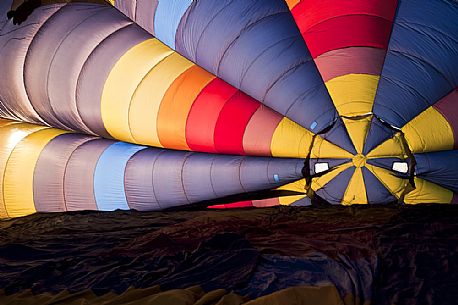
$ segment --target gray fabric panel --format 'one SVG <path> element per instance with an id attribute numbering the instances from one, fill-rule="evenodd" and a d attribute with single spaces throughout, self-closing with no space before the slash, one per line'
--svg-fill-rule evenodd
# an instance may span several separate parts
<path id="1" fill-rule="evenodd" d="M 183 183 L 188 199 L 192 202 L 197 202 L 211 199 L 212 198 L 217 198 L 217 194 L 213 190 L 211 179 L 211 175 L 212 161 L 217 157 L 216 155 L 196 153 L 188 156 L 183 168 Z"/>
<path id="2" fill-rule="evenodd" d="M 245 192 L 241 184 L 240 177 L 240 168 L 243 157 L 218 156 L 213 160 L 211 172 L 211 179 L 214 191 L 218 197 L 222 197 L 226 196 Z"/>
<path id="3" fill-rule="evenodd" d="M 156 9 L 158 5 L 158 0 L 137 0 L 136 2 L 137 4 L 135 20 L 137 24 L 143 28 L 150 33 L 154 34 L 154 18 Z"/>
<path id="4" fill-rule="evenodd" d="M 125 0 L 121 1 L 115 1 L 115 7 L 126 16 L 130 18 L 131 20 L 135 20 L 135 19 L 137 0 Z"/>
<path id="5" fill-rule="evenodd" d="M 75 149 L 84 143 L 95 138 L 76 134 L 63 134 L 55 138 L 48 143 L 42 151 L 35 167 L 33 183 L 34 187 L 33 190 L 35 207 L 38 212 L 61 212 L 66 210 L 64 195 L 64 176 L 68 160 Z"/>
<path id="6" fill-rule="evenodd" d="M 82 22 L 71 30 L 62 41 L 53 58 L 49 72 L 48 92 L 52 108 L 57 117 L 68 126 L 75 130 L 81 131 L 85 133 L 90 133 L 90 129 L 86 127 L 79 114 L 76 103 L 76 94 L 78 77 L 86 60 L 94 49 L 107 37 L 117 30 L 132 23 L 118 11 L 110 7 L 104 7 L 106 8 L 95 10 L 91 7 L 90 11 L 97 12 Z"/>
<path id="7" fill-rule="evenodd" d="M 247 157 L 242 161 L 240 169 L 240 179 L 243 187 L 247 192 L 275 188 L 287 183 L 295 181 L 303 177 L 300 169 L 303 167 L 303 160 L 297 159 L 284 159 L 262 158 L 251 158 Z"/>
<path id="8" fill-rule="evenodd" d="M 162 153 L 164 153 L 164 150 L 150 148 L 140 151 L 133 156 L 127 163 L 125 174 L 125 187 L 126 195 L 129 207 L 141 211 L 160 210 L 153 188 L 153 169 L 158 156 Z"/>
<path id="9" fill-rule="evenodd" d="M 147 39 L 151 38 L 151 35 L 146 32 L 134 23 L 115 32 L 102 42 L 91 54 L 84 65 L 78 80 L 77 91 L 77 107 L 84 122 L 94 133 L 104 137 L 111 137 L 106 130 L 102 121 L 100 105 L 104 84 L 111 70 L 121 56 L 134 46 Z"/>
<path id="10" fill-rule="evenodd" d="M 33 108 L 28 98 L 24 85 L 24 63 L 27 52 L 32 39 L 43 23 L 51 16 L 63 6 L 61 5 L 53 5 L 44 7 L 37 8 L 34 12 L 25 22 L 20 25 L 15 25 L 11 22 L 6 23 L 0 33 L 0 64 L 2 77 L 0 77 L 0 99 L 3 103 L 3 106 L 8 108 L 10 112 L 14 112 L 16 117 L 24 121 L 39 123 L 44 122 Z"/>
<path id="11" fill-rule="evenodd" d="M 57 116 L 52 108 L 48 93 L 49 70 L 55 54 L 62 42 L 73 29 L 89 17 L 106 8 L 98 5 L 82 4 L 70 4 L 65 6 L 57 12 L 44 23 L 33 39 L 26 57 L 24 68 L 24 80 L 27 93 L 35 109 L 44 120 L 51 126 L 64 129 L 73 129 Z M 60 75 L 60 79 L 65 79 L 66 75 Z"/>
<path id="12" fill-rule="evenodd" d="M 76 149 L 68 161 L 65 176 L 64 185 L 65 199 L 68 211 L 85 210 L 97 210 L 97 207 L 94 194 L 94 173 L 99 158 L 106 148 L 115 143 L 114 141 L 101 139 L 95 139 L 80 146 Z"/>
<path id="13" fill-rule="evenodd" d="M 160 155 L 155 162 L 153 170 L 153 181 L 154 191 L 159 205 L 162 209 L 177 206 L 188 204 L 189 200 L 187 199 L 183 185 L 182 176 L 182 171 L 185 160 L 190 153 L 169 150 Z"/>

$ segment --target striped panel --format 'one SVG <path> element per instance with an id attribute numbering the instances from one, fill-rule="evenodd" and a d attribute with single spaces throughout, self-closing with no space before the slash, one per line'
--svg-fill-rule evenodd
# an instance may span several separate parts
<path id="1" fill-rule="evenodd" d="M 129 122 L 131 131 L 135 142 L 158 147 L 162 147 L 158 137 L 157 124 L 159 108 L 162 100 L 167 90 L 175 80 L 179 76 L 188 69 L 194 65 L 176 52 L 170 55 L 153 68 L 149 72 L 138 85 L 132 99 L 129 112 Z"/>
<path id="2" fill-rule="evenodd" d="M 5 208 L 9 217 L 15 217 L 24 216 L 35 212 L 33 189 L 34 183 L 34 169 L 42 151 L 49 142 L 57 136 L 66 132 L 57 129 L 47 128 L 30 134 L 17 144 L 11 154 L 6 165 L 4 177 L 3 186 Z"/>
<path id="3" fill-rule="evenodd" d="M 374 113 L 385 121 L 392 125 L 400 128 L 416 117 L 422 112 L 452 91 L 458 86 L 458 70 L 454 67 L 458 66 L 458 23 L 450 20 L 458 20 L 458 7 L 454 1 L 431 1 L 401 0 L 399 4 L 391 37 L 374 106 Z"/>
<path id="4" fill-rule="evenodd" d="M 98 161 L 100 157 L 106 149 L 114 143 L 115 141 L 98 139 L 97 138 L 78 147 L 70 157 L 67 163 L 64 179 L 64 192 L 66 207 L 68 211 L 90 210 L 97 210 L 94 188 L 94 175 Z"/>
<path id="5" fill-rule="evenodd" d="M 214 140 L 215 138 L 215 147 L 218 152 L 230 154 L 238 154 L 242 155 L 245 153 L 243 149 L 243 136 L 247 125 L 253 115 L 260 106 L 260 103 L 248 96 L 238 91 L 236 94 L 232 96 L 222 109 L 215 127 Z"/>
<path id="6" fill-rule="evenodd" d="M 206 86 L 191 107 L 188 117 L 186 127 L 186 136 L 187 144 L 191 150 L 206 152 L 217 152 L 214 143 L 214 131 L 219 115 L 225 104 L 237 91 L 237 89 L 227 84 L 220 79 L 216 78 Z"/>
<path id="7" fill-rule="evenodd" d="M 0 50 L 0 62 L 2 77 L 0 77 L 0 100 L 4 103 L 0 103 L 3 112 L 14 114 L 14 117 L 23 121 L 27 121 L 37 123 L 44 123 L 43 119 L 37 113 L 30 102 L 25 88 L 24 79 L 24 65 L 27 52 L 32 41 L 42 25 L 55 13 L 62 9 L 62 4 L 46 7 L 38 7 L 30 17 L 18 27 L 11 22 L 7 22 L 0 31 L 0 44 L 2 47 Z"/>
<path id="8" fill-rule="evenodd" d="M 398 199 L 400 199 L 404 193 L 407 186 L 409 182 L 408 179 L 404 179 L 397 176 L 392 172 L 388 170 L 368 164 L 366 164 L 366 168 L 383 184 L 386 189 L 390 191 L 390 193 Z"/>
<path id="9" fill-rule="evenodd" d="M 283 1 L 271 0 L 249 2 L 245 1 L 179 1 L 137 0 L 135 8 L 122 4 L 117 4 L 117 7 L 152 34 L 190 60 L 276 111 L 288 117 L 309 129 L 321 130 L 332 124 L 335 114 L 332 103 L 306 47 L 303 41 L 299 39 L 300 34 L 288 9 Z M 306 107 L 308 112 L 302 112 Z"/>
<path id="10" fill-rule="evenodd" d="M 368 202 L 366 186 L 363 175 L 362 168 L 358 167 L 355 170 L 349 182 L 346 190 L 342 200 L 342 204 L 346 205 L 357 204 L 367 204 Z"/>
<path id="11" fill-rule="evenodd" d="M 358 116 L 372 112 L 375 97 L 397 6 L 397 0 L 367 0 L 345 1 L 323 0 L 324 1 L 302 0 L 290 7 L 292 13 L 332 98 L 338 113 L 342 116 Z M 349 126 L 347 120 L 345 124 L 353 140 L 358 137 L 358 143 L 353 143 L 359 153 L 362 152 L 368 128 L 364 128 L 364 134 L 353 135 L 354 126 Z M 363 138 L 363 144 L 359 141 Z"/>
<path id="12" fill-rule="evenodd" d="M 355 172 L 355 167 L 351 166 L 351 164 L 345 164 L 335 168 L 328 173 L 322 176 L 317 179 L 312 179 L 312 189 L 315 190 L 316 194 L 328 202 L 332 204 L 341 204 L 344 199 L 346 191 Z"/>
<path id="13" fill-rule="evenodd" d="M 129 124 L 129 110 L 131 106 L 132 98 L 139 85 L 146 76 L 152 69 L 166 58 L 171 55 L 173 51 L 166 47 L 156 39 L 152 38 L 144 41 L 136 45 L 128 51 L 120 58 L 111 71 L 105 83 L 101 100 L 101 114 L 105 127 L 110 134 L 114 138 L 130 142 L 135 142 L 132 136 Z"/>
<path id="14" fill-rule="evenodd" d="M 175 80 L 167 91 L 162 100 L 159 110 L 157 124 L 158 135 L 162 146 L 168 148 L 186 150 L 190 150 L 186 141 L 186 126 L 188 115 L 193 103 L 202 91 L 215 77 L 198 66 L 192 66 Z"/>

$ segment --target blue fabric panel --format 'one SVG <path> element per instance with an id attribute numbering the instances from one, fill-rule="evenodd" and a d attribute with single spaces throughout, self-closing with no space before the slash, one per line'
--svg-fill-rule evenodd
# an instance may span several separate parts
<path id="1" fill-rule="evenodd" d="M 295 206 L 299 207 L 306 206 L 311 206 L 312 203 L 310 198 L 309 197 L 305 197 L 291 204 L 290 206 Z"/>
<path id="2" fill-rule="evenodd" d="M 181 19 L 191 4 L 193 0 L 159 0 L 154 18 L 154 26 L 155 36 L 164 43 L 173 49 L 175 49 L 175 38 L 177 30 L 179 24 Z"/>
<path id="3" fill-rule="evenodd" d="M 124 183 L 124 176 L 127 163 L 130 158 L 137 152 L 147 147 L 145 147 L 121 142 L 117 142 L 108 147 L 101 156 L 97 163 L 94 175 L 94 191 L 98 209 L 104 211 L 112 211 L 118 209 L 129 209 L 126 197 Z"/>
<path id="4" fill-rule="evenodd" d="M 303 160 L 299 159 L 284 159 L 262 158 L 246 158 L 241 162 L 240 173 L 240 180 L 243 187 L 247 192 L 263 189 L 268 189 L 275 188 L 287 183 L 295 181 L 302 178 L 301 170 L 303 166 Z M 270 166 L 276 171 L 273 173 L 269 171 Z"/>
<path id="5" fill-rule="evenodd" d="M 396 162 L 402 162 L 404 161 L 398 158 L 393 157 L 391 158 L 384 158 L 368 159 L 367 162 L 368 164 L 380 167 L 385 169 L 392 170 L 393 163 Z"/>
<path id="6" fill-rule="evenodd" d="M 344 196 L 346 190 L 348 186 L 349 182 L 355 171 L 355 167 L 350 167 L 342 172 L 333 179 L 322 188 L 317 191 L 316 194 L 328 202 L 332 204 L 340 204 Z"/>
<path id="7" fill-rule="evenodd" d="M 336 115 L 332 102 L 314 63 L 288 8 L 283 1 L 265 0 L 244 1 L 240 0 L 228 1 L 201 0 L 194 3 L 180 24 L 176 39 L 176 50 L 209 71 L 280 113 L 289 117 L 306 128 L 318 131 L 330 125 Z"/>
<path id="8" fill-rule="evenodd" d="M 338 117 L 336 122 L 332 129 L 328 132 L 320 136 L 325 139 L 340 147 L 353 154 L 357 154 L 356 150 L 351 139 L 345 126 L 341 118 L 339 117 Z"/>
<path id="9" fill-rule="evenodd" d="M 183 184 L 182 175 L 183 167 L 187 157 L 192 153 L 180 151 L 167 150 L 156 158 L 153 170 L 153 182 L 154 194 L 155 194 L 159 205 L 162 209 L 187 204 L 191 203 L 190 202 L 186 195 Z"/>
<path id="10" fill-rule="evenodd" d="M 375 101 L 374 112 L 384 120 L 397 127 L 402 127 L 429 106 L 435 103 L 458 85 L 458 29 L 458 6 L 455 1 L 443 0 L 430 1 L 426 0 L 401 0 L 399 6 Z"/>
<path id="11" fill-rule="evenodd" d="M 453 191 L 458 193 L 458 150 L 453 151 L 445 151 L 420 154 L 414 155 L 417 163 L 416 170 L 416 176 L 440 185 Z"/>
<path id="12" fill-rule="evenodd" d="M 363 167 L 362 170 L 364 182 L 365 182 L 367 199 L 369 204 L 385 204 L 393 202 L 397 200 L 384 186 L 367 168 Z"/>
<path id="13" fill-rule="evenodd" d="M 394 136 L 396 132 L 395 129 L 389 128 L 383 125 L 375 116 L 372 120 L 370 128 L 364 145 L 363 154 L 366 155 L 375 148 L 386 141 Z"/>

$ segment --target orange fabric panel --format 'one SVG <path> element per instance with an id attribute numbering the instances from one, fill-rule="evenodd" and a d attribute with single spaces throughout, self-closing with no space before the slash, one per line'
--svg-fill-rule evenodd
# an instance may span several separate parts
<path id="1" fill-rule="evenodd" d="M 197 66 L 193 66 L 176 79 L 167 91 L 161 103 L 157 121 L 157 127 L 159 139 L 163 147 L 175 149 L 186 150 L 190 149 L 186 142 L 186 121 L 192 105 L 205 86 L 212 81 L 215 77 L 203 69 Z"/>

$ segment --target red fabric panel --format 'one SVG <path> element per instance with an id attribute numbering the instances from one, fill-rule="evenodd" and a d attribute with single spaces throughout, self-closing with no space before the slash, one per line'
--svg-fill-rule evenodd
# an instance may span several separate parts
<path id="1" fill-rule="evenodd" d="M 239 202 L 227 204 L 214 205 L 207 207 L 210 209 L 223 209 L 240 208 L 253 207 L 252 201 L 243 201 Z"/>
<path id="2" fill-rule="evenodd" d="M 309 29 L 317 24 L 329 19 L 341 16 L 350 15 L 366 15 L 378 17 L 386 19 L 388 21 L 393 21 L 397 6 L 397 0 L 303 0 L 292 9 L 292 13 L 302 33 L 306 32 Z"/>
<path id="3" fill-rule="evenodd" d="M 189 113 L 186 124 L 186 140 L 189 147 L 192 151 L 209 152 L 216 152 L 214 141 L 214 131 L 219 115 L 225 104 L 237 91 L 237 89 L 229 85 L 220 79 L 217 78 L 210 82 L 202 91 L 194 102 Z"/>
<path id="4" fill-rule="evenodd" d="M 316 58 L 315 62 L 325 82 L 337 77 L 349 74 L 359 74 L 380 75 L 386 53 L 386 51 L 381 49 L 369 47 L 350 47 L 347 48 L 330 51 Z"/>
<path id="5" fill-rule="evenodd" d="M 454 193 L 452 200 L 452 202 L 450 203 L 454 204 L 458 204 L 458 194 L 456 193 Z"/>
<path id="6" fill-rule="evenodd" d="M 456 89 L 436 103 L 433 107 L 441 113 L 445 118 L 448 122 L 452 128 L 454 135 L 454 149 L 458 149 L 458 87 Z"/>
<path id="7" fill-rule="evenodd" d="M 222 153 L 244 155 L 245 153 L 243 146 L 243 138 L 245 131 L 247 125 L 253 115 L 260 106 L 260 103 L 242 92 L 238 91 L 224 106 L 216 124 L 214 137 L 215 147 L 218 152 Z"/>
<path id="8" fill-rule="evenodd" d="M 382 49 L 387 49 L 389 38 L 391 31 L 392 23 L 383 18 L 364 15 L 348 15 L 350 16 L 337 17 L 317 25 L 303 33 L 304 38 L 313 58 L 329 51 L 354 46 L 363 46 L 374 47 Z"/>

